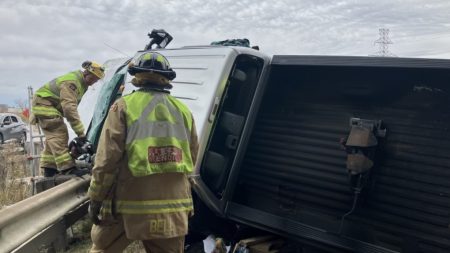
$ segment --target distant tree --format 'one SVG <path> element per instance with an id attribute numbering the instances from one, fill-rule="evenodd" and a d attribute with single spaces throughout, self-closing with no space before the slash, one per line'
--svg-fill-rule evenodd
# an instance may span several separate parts
<path id="1" fill-rule="evenodd" d="M 28 122 L 30 114 L 30 113 L 27 100 L 25 99 L 16 99 L 15 102 L 15 106 L 20 109 L 20 116 L 24 122 Z"/>

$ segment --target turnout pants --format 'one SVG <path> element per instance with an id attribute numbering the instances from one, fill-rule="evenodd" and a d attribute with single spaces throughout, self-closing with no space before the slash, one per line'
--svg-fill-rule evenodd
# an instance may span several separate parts
<path id="1" fill-rule="evenodd" d="M 39 125 L 41 128 L 45 136 L 45 146 L 43 152 L 41 153 L 40 166 L 42 168 L 51 168 L 55 169 L 62 170 L 68 169 L 75 166 L 75 163 L 73 159 L 70 155 L 68 149 L 68 139 L 69 139 L 67 127 L 62 117 L 49 118 L 41 117 L 36 117 Z"/>
<path id="2" fill-rule="evenodd" d="M 89 253 L 117 253 L 122 252 L 134 241 L 127 238 L 125 232 L 122 220 L 120 217 L 118 222 L 105 225 L 93 225 L 91 232 L 91 237 L 93 245 Z M 157 253 L 180 253 L 184 252 L 184 236 L 181 237 L 141 240 L 145 248 L 146 252 Z"/>

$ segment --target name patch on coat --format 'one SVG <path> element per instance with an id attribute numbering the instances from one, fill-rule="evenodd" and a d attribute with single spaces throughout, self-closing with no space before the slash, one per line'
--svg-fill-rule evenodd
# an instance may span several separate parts
<path id="1" fill-rule="evenodd" d="M 149 221 L 150 225 L 150 233 L 153 234 L 164 234 L 169 235 L 174 233 L 175 229 L 174 224 L 172 224 L 171 220 L 159 219 L 153 219 Z"/>
<path id="2" fill-rule="evenodd" d="M 175 162 L 177 163 L 182 161 L 182 149 L 178 148 L 174 146 L 166 146 L 162 147 L 149 147 L 148 150 L 148 161 L 151 163 L 162 163 Z"/>

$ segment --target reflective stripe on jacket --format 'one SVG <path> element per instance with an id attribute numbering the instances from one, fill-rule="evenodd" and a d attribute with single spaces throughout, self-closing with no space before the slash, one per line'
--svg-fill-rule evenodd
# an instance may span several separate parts
<path id="1" fill-rule="evenodd" d="M 161 214 L 178 212 L 193 211 L 193 203 L 192 198 L 186 198 L 184 199 L 178 199 L 158 200 L 136 201 L 127 201 L 119 200 L 115 201 L 115 212 L 122 214 Z M 112 200 L 105 200 L 102 204 L 102 211 L 104 215 L 111 214 L 112 210 Z"/>
<path id="2" fill-rule="evenodd" d="M 140 90 L 123 98 L 127 108 L 126 114 L 127 124 L 126 151 L 128 155 L 128 165 L 133 176 L 145 176 L 157 173 L 177 172 L 186 173 L 191 173 L 193 169 L 193 163 L 190 150 L 190 141 L 192 125 L 192 117 L 188 108 L 175 98 L 164 92 L 152 92 L 144 90 Z"/>

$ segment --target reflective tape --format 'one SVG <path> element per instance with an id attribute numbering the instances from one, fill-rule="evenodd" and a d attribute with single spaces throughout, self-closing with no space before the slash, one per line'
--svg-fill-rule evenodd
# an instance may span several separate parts
<path id="1" fill-rule="evenodd" d="M 97 184 L 96 183 L 94 180 L 91 180 L 90 186 L 88 190 L 89 191 L 95 193 L 95 194 L 100 192 L 101 187 Z"/>
<path id="2" fill-rule="evenodd" d="M 61 112 L 59 112 L 56 108 L 47 106 L 36 106 L 32 107 L 32 113 L 36 115 L 45 116 L 62 116 Z"/>
<path id="3" fill-rule="evenodd" d="M 52 155 L 45 154 L 41 154 L 40 159 L 42 160 L 40 161 L 47 162 L 55 162 L 54 156 Z"/>
<path id="4" fill-rule="evenodd" d="M 142 113 L 140 118 L 128 126 L 126 144 L 129 144 L 135 140 L 144 139 L 150 137 L 173 137 L 179 140 L 186 140 L 190 143 L 190 134 L 187 133 L 182 114 L 162 95 L 157 94 L 145 108 Z M 149 115 L 160 106 L 168 109 L 168 111 L 173 118 L 175 122 L 173 120 L 161 121 L 149 121 L 148 115 Z"/>
<path id="5" fill-rule="evenodd" d="M 57 79 L 54 79 L 48 83 L 48 90 L 52 93 L 53 93 L 54 96 L 59 99 L 60 97 L 60 90 L 58 86 Z"/>
<path id="6" fill-rule="evenodd" d="M 55 162 L 58 164 L 68 161 L 71 161 L 72 159 L 72 158 L 68 152 L 67 152 L 62 155 L 56 156 L 55 158 Z"/>
<path id="7" fill-rule="evenodd" d="M 73 125 L 72 124 L 72 128 L 76 133 L 80 135 L 80 134 L 84 134 L 84 127 L 82 123 L 83 122 L 78 122 L 77 124 Z"/>
<path id="8" fill-rule="evenodd" d="M 123 201 L 119 200 L 115 202 L 116 206 L 116 212 L 123 214 L 158 214 L 178 212 L 189 211 L 193 210 L 193 203 L 191 197 L 186 199 L 164 200 L 142 201 Z M 103 208 L 105 212 L 111 212 L 111 200 L 107 200 L 103 202 Z"/>

